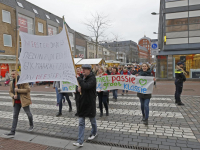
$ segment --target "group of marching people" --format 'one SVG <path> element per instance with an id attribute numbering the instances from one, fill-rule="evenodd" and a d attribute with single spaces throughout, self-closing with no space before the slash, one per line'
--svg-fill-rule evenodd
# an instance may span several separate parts
<path id="1" fill-rule="evenodd" d="M 79 84 L 76 88 L 75 97 L 76 104 L 76 108 L 77 112 L 76 112 L 75 116 L 79 117 L 78 138 L 77 142 L 73 143 L 74 146 L 81 147 L 83 146 L 84 139 L 85 119 L 87 116 L 91 123 L 92 128 L 90 136 L 89 135 L 88 140 L 93 140 L 97 135 L 96 110 L 96 97 L 98 96 L 99 101 L 100 117 L 104 116 L 103 115 L 103 106 L 104 104 L 105 111 L 106 116 L 109 116 L 109 92 L 113 92 L 113 99 L 116 103 L 117 97 L 118 89 L 110 91 L 96 91 L 96 76 L 119 75 L 125 75 L 146 76 L 153 76 L 152 70 L 148 63 L 144 63 L 140 66 L 134 66 L 129 68 L 129 66 L 121 67 L 109 67 L 104 69 L 103 67 L 97 66 L 93 70 L 90 64 L 82 65 L 82 68 L 77 68 L 76 72 L 77 72 L 76 76 Z M 13 121 L 12 125 L 11 132 L 5 134 L 6 136 L 11 137 L 15 135 L 15 131 L 17 126 L 18 118 L 19 113 L 22 106 L 28 117 L 30 126 L 29 131 L 32 131 L 34 127 L 32 114 L 30 110 L 30 104 L 32 104 L 30 94 L 30 88 L 28 83 L 21 84 L 17 86 L 15 86 L 16 81 L 15 80 L 17 74 L 17 81 L 20 78 L 14 69 L 11 74 L 13 78 L 11 83 L 9 92 L 11 97 L 12 97 L 14 110 L 13 117 Z M 186 81 L 184 70 L 182 69 L 184 64 L 179 62 L 175 73 L 176 77 L 175 83 L 177 87 L 176 90 L 175 97 L 177 105 L 183 105 L 180 99 L 180 96 L 182 88 L 182 82 Z M 64 96 L 68 102 L 69 108 L 69 112 L 73 111 L 72 110 L 72 106 L 71 102 L 67 93 L 61 93 L 60 82 L 55 81 L 52 86 L 55 88 L 57 97 L 57 105 L 59 106 L 59 110 L 56 116 L 58 117 L 62 115 L 62 108 L 64 101 L 65 103 Z M 149 111 L 149 103 L 151 98 L 151 94 L 136 93 L 140 100 L 142 115 L 142 120 L 145 125 L 148 125 Z M 122 95 L 123 95 L 128 92 L 129 91 L 122 91 Z M 156 81 L 155 76 L 152 80 Z"/>

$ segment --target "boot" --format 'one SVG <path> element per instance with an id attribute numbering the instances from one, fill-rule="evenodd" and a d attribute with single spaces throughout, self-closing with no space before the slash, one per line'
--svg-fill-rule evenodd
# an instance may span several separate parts
<path id="1" fill-rule="evenodd" d="M 148 125 L 148 119 L 145 119 L 143 122 L 144 125 Z"/>
<path id="2" fill-rule="evenodd" d="M 56 115 L 56 117 L 58 117 L 62 115 L 62 113 L 58 112 Z"/>
<path id="3" fill-rule="evenodd" d="M 102 117 L 103 116 L 103 112 L 100 112 L 100 117 Z"/>
<path id="4" fill-rule="evenodd" d="M 142 121 L 145 121 L 145 116 L 143 116 Z"/>
<path id="5" fill-rule="evenodd" d="M 72 112 L 72 108 L 69 108 L 69 112 Z"/>
<path id="6" fill-rule="evenodd" d="M 106 112 L 106 116 L 109 116 L 109 112 L 107 110 Z"/>
<path id="7" fill-rule="evenodd" d="M 180 102 L 176 104 L 180 106 L 183 105 L 185 105 L 181 102 Z"/>

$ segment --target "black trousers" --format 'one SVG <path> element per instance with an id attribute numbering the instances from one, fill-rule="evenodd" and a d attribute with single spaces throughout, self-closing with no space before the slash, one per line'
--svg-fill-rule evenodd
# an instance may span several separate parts
<path id="1" fill-rule="evenodd" d="M 99 102 L 100 113 L 103 113 L 103 107 L 102 103 L 103 103 L 107 113 L 108 111 L 108 105 L 107 100 L 109 95 L 103 95 L 103 92 L 98 92 L 98 96 Z"/>
<path id="2" fill-rule="evenodd" d="M 181 98 L 180 97 L 182 92 L 183 86 L 183 82 L 181 82 L 175 81 L 176 90 L 175 93 L 175 99 L 176 103 L 180 103 L 181 102 Z"/>

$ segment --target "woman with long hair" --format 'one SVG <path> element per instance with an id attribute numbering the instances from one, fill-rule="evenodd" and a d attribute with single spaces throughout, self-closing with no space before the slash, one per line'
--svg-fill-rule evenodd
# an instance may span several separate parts
<path id="1" fill-rule="evenodd" d="M 142 120 L 145 125 L 148 125 L 149 111 L 149 103 L 151 98 L 151 94 L 147 94 L 137 93 L 137 97 L 139 97 L 141 105 L 141 109 L 143 117 Z M 135 76 L 151 76 L 151 71 L 149 65 L 147 63 L 143 63 L 142 66 L 142 68 L 140 72 Z M 155 81 L 156 81 L 156 78 L 152 79 Z"/>
<path id="2" fill-rule="evenodd" d="M 99 105 L 100 113 L 100 117 L 104 116 L 103 115 L 103 107 L 102 103 L 103 103 L 106 110 L 106 116 L 109 116 L 108 107 L 108 103 L 107 102 L 109 94 L 109 91 L 98 91 L 97 94 L 98 92 Z M 97 76 L 101 76 L 99 77 L 107 75 L 107 72 L 106 74 L 103 68 L 104 67 L 100 67 L 98 71 Z"/>

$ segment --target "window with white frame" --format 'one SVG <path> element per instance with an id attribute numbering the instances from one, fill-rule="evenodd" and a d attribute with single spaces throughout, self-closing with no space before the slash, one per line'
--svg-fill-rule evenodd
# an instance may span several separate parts
<path id="1" fill-rule="evenodd" d="M 46 16 L 49 20 L 50 19 L 49 15 L 46 14 Z"/>
<path id="2" fill-rule="evenodd" d="M 34 13 L 38 14 L 38 11 L 35 9 L 33 9 Z"/>
<path id="3" fill-rule="evenodd" d="M 28 34 L 33 34 L 34 32 L 33 22 L 33 18 L 28 17 L 24 15 L 18 14 L 18 24 L 20 27 L 20 29 L 19 30 L 23 32 L 30 33 Z"/>
<path id="4" fill-rule="evenodd" d="M 18 6 L 22 7 L 23 9 L 23 7 L 22 3 L 18 2 L 17 1 Z"/>
<path id="5" fill-rule="evenodd" d="M 3 38 L 4 46 L 12 47 L 12 36 L 7 34 L 3 34 Z"/>
<path id="6" fill-rule="evenodd" d="M 38 32 L 43 33 L 43 24 L 38 22 Z"/>
<path id="7" fill-rule="evenodd" d="M 9 11 L 2 10 L 2 21 L 8 23 L 12 24 L 11 23 L 11 15 Z"/>
<path id="8" fill-rule="evenodd" d="M 58 31 L 57 27 L 56 27 L 49 25 L 48 26 L 48 35 L 56 35 Z"/>

